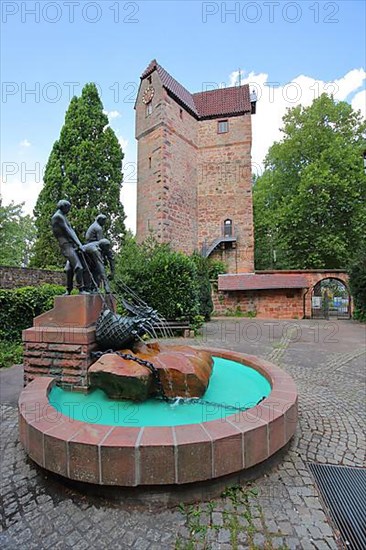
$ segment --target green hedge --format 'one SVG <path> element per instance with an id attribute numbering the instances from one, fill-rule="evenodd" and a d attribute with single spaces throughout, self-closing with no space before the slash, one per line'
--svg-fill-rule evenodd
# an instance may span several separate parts
<path id="1" fill-rule="evenodd" d="M 158 244 L 150 238 L 142 245 L 138 245 L 133 237 L 128 237 L 117 259 L 116 274 L 114 288 L 116 295 L 125 296 L 123 283 L 131 288 L 146 302 L 159 311 L 159 313 L 168 319 L 178 319 L 186 316 L 193 320 L 200 312 L 200 288 L 196 266 L 194 261 L 182 253 L 171 251 L 167 245 Z"/>
<path id="2" fill-rule="evenodd" d="M 0 290 L 0 341 L 17 342 L 21 341 L 21 334 L 22 330 L 33 326 L 33 318 L 50 309 L 53 307 L 54 297 L 64 293 L 64 286 L 45 284 L 38 287 L 25 287 L 9 290 Z"/>

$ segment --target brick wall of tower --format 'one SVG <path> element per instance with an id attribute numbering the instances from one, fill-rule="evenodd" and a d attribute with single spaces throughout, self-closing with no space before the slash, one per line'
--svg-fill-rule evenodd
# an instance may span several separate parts
<path id="1" fill-rule="evenodd" d="M 160 242 L 164 240 L 163 232 L 164 224 L 164 206 L 161 198 L 163 193 L 162 158 L 162 145 L 164 132 L 162 126 L 159 126 L 139 140 L 137 157 L 138 167 L 137 194 L 137 237 L 139 242 L 145 240 L 151 232 Z"/>
<path id="2" fill-rule="evenodd" d="M 218 250 L 211 257 L 221 259 L 227 264 L 229 272 L 254 272 L 254 246 L 252 200 L 251 167 L 251 149 L 252 135 L 250 114 L 241 116 L 228 118 L 229 132 L 221 134 L 217 133 L 218 119 L 200 121 L 198 127 L 198 141 L 199 145 L 198 162 L 198 245 L 200 249 L 205 241 L 208 245 L 221 235 L 224 220 L 230 218 L 233 222 L 233 232 L 237 237 L 237 244 L 235 249 Z"/>
<path id="3" fill-rule="evenodd" d="M 136 107 L 136 137 L 138 141 L 137 156 L 137 238 L 140 243 L 152 232 L 159 241 L 163 241 L 164 217 L 164 206 L 162 201 L 163 187 L 162 147 L 163 143 L 163 125 L 165 121 L 165 113 L 164 106 L 166 94 L 157 75 L 153 73 L 151 77 L 155 93 L 152 100 L 153 108 L 151 115 L 146 116 L 146 107 L 142 102 L 142 96 L 144 89 L 149 85 L 147 81 L 141 88 L 137 98 Z"/>
<path id="4" fill-rule="evenodd" d="M 152 114 L 146 117 L 146 108 L 141 99 L 144 90 L 149 84 L 145 80 L 141 87 L 136 106 L 136 136 L 138 140 L 137 224 L 137 238 L 140 243 L 151 233 L 161 242 L 170 242 L 173 248 L 191 254 L 197 247 L 197 120 L 182 108 L 172 99 L 162 87 L 157 74 L 152 73 L 152 84 L 155 90 Z"/>
<path id="5" fill-rule="evenodd" d="M 170 97 L 168 95 L 166 105 L 166 126 L 164 130 L 163 152 L 164 178 L 164 190 L 166 194 L 167 217 L 166 226 L 169 241 L 174 249 L 190 254 L 197 248 L 197 123 L 196 119 Z"/>

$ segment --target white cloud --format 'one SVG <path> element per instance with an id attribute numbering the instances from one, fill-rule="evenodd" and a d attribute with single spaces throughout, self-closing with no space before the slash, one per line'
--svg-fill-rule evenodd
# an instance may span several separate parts
<path id="1" fill-rule="evenodd" d="M 253 138 L 252 155 L 253 171 L 261 174 L 265 155 L 274 141 L 279 141 L 282 137 L 280 130 L 282 126 L 282 118 L 288 108 L 301 104 L 306 107 L 310 105 L 312 101 L 323 93 L 333 94 L 336 100 L 344 100 L 357 91 L 366 79 L 366 72 L 362 69 L 353 69 L 339 79 L 332 82 L 323 81 L 304 75 L 298 75 L 290 82 L 283 85 L 272 81 L 268 74 L 251 72 L 245 77 L 245 72 L 241 70 L 241 84 L 249 84 L 251 91 L 255 90 L 258 98 L 257 105 L 257 112 L 252 118 Z M 351 102 L 354 109 L 360 109 L 365 115 L 366 92 L 363 90 L 355 94 Z M 237 85 L 239 71 L 233 71 L 229 76 L 229 85 Z"/>
<path id="2" fill-rule="evenodd" d="M 235 86 L 238 85 L 239 75 L 239 70 L 232 72 L 229 77 L 229 87 Z M 244 72 L 245 71 L 241 70 L 240 71 L 241 78 L 244 78 Z"/>
<path id="3" fill-rule="evenodd" d="M 121 201 L 123 205 L 126 216 L 127 216 L 125 222 L 127 228 L 131 230 L 135 233 L 136 229 L 136 203 L 137 199 L 136 194 L 136 182 L 130 181 L 126 181 L 126 173 L 124 173 L 124 180 L 121 193 Z"/>
<path id="4" fill-rule="evenodd" d="M 19 143 L 19 145 L 20 147 L 27 148 L 31 146 L 31 143 L 27 140 L 29 139 L 25 139 L 23 140 Z"/>
<path id="5" fill-rule="evenodd" d="M 359 68 L 361 69 L 354 69 L 348 72 L 345 76 L 340 79 L 334 81 L 334 83 L 338 89 L 335 95 L 338 100 L 344 100 L 352 93 L 362 86 L 363 82 L 366 78 L 366 70 Z"/>
<path id="6" fill-rule="evenodd" d="M 354 95 L 352 99 L 351 104 L 353 109 L 357 111 L 358 110 L 360 110 L 363 117 L 366 118 L 366 90 L 363 90 Z"/>
<path id="7" fill-rule="evenodd" d="M 3 178 L 0 185 L 0 196 L 4 205 L 9 205 L 12 201 L 17 204 L 24 203 L 23 213 L 33 215 L 33 210 L 40 191 L 43 185 L 43 181 L 21 181 L 19 178 L 11 177 Z"/>
<path id="8" fill-rule="evenodd" d="M 118 141 L 124 153 L 128 145 L 128 140 L 123 138 L 122 136 L 117 134 Z"/>
<path id="9" fill-rule="evenodd" d="M 121 115 L 121 113 L 119 111 L 115 110 L 109 111 L 105 110 L 102 112 L 108 116 L 109 120 L 115 119 L 120 117 Z"/>

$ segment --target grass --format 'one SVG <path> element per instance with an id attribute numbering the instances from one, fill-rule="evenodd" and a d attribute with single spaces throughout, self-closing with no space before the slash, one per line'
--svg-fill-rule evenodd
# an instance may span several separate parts
<path id="1" fill-rule="evenodd" d="M 258 492 L 254 486 L 249 484 L 244 487 L 237 485 L 229 487 L 222 493 L 221 498 L 201 504 L 187 506 L 182 504 L 178 508 L 185 517 L 186 521 L 185 525 L 189 534 L 188 538 L 179 535 L 176 541 L 175 550 L 194 550 L 198 548 L 205 550 L 210 550 L 212 546 L 211 541 L 216 538 L 220 530 L 224 529 L 230 531 L 230 545 L 233 550 L 238 550 L 243 547 L 239 537 L 241 533 L 245 532 L 248 550 L 273 550 L 270 536 L 266 529 L 262 510 L 257 500 Z M 256 509 L 263 525 L 263 533 L 266 539 L 264 548 L 258 548 L 253 541 L 256 530 L 252 514 L 252 509 Z M 214 523 L 214 511 L 221 513 L 222 521 L 220 525 Z M 279 550 L 290 550 L 284 544 Z M 217 534 L 212 537 L 213 532 Z"/>

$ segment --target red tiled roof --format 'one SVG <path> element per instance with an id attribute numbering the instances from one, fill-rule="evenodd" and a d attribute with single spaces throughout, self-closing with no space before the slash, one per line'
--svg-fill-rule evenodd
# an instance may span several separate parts
<path id="1" fill-rule="evenodd" d="M 201 118 L 209 118 L 219 116 L 238 114 L 243 114 L 246 112 L 251 112 L 251 107 L 249 85 L 226 88 L 222 88 L 193 94 L 193 99 L 200 117 Z"/>
<path id="2" fill-rule="evenodd" d="M 187 90 L 167 72 L 164 68 L 159 65 L 155 59 L 151 61 L 151 62 L 147 68 L 140 77 L 143 79 L 150 75 L 156 69 L 161 80 L 163 86 L 180 101 L 198 118 L 198 113 L 191 93 Z"/>
<path id="3" fill-rule="evenodd" d="M 196 93 L 192 94 L 177 81 L 162 67 L 161 67 L 154 58 L 150 63 L 141 76 L 141 80 L 149 76 L 155 69 L 161 80 L 162 84 L 167 90 L 171 94 L 189 110 L 195 117 L 200 119 L 243 114 L 247 112 L 251 113 L 251 107 L 249 86 L 245 85 L 238 87 L 223 88 Z"/>
<path id="4" fill-rule="evenodd" d="M 157 67 L 158 63 L 157 63 L 156 59 L 153 59 L 145 70 L 142 74 L 140 78 L 143 79 L 150 75 Z"/>
<path id="5" fill-rule="evenodd" d="M 283 289 L 296 288 L 308 288 L 308 284 L 306 278 L 301 275 L 273 274 L 256 274 L 250 273 L 246 274 L 237 274 L 219 275 L 218 285 L 218 289 L 224 291 L 247 290 Z"/>

